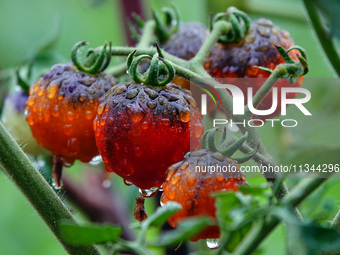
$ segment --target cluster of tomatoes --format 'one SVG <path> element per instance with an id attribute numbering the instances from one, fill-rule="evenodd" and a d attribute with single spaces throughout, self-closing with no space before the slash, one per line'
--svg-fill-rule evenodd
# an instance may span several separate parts
<path id="1" fill-rule="evenodd" d="M 96 155 L 101 154 L 107 171 L 116 173 L 126 181 L 142 189 L 149 189 L 155 187 L 163 187 L 162 202 L 175 201 L 182 205 L 182 210 L 169 219 L 169 223 L 174 227 L 184 218 L 199 215 L 215 216 L 214 199 L 210 196 L 213 191 L 238 190 L 237 186 L 245 183 L 245 176 L 240 172 L 238 163 L 217 152 L 213 152 L 202 148 L 200 140 L 204 130 L 202 123 L 203 118 L 190 91 L 181 87 L 185 82 L 177 77 L 170 83 L 160 86 L 133 81 L 119 83 L 117 79 L 103 72 L 87 73 L 73 64 L 57 64 L 47 74 L 30 87 L 30 95 L 26 103 L 27 121 L 37 142 L 47 149 L 67 166 L 77 159 L 87 163 Z M 213 78 L 266 78 L 270 74 L 255 67 L 260 66 L 273 69 L 277 65 L 285 62 L 274 45 L 279 45 L 286 49 L 292 46 L 293 42 L 288 33 L 281 30 L 266 19 L 260 19 L 251 23 L 249 30 L 244 39 L 237 43 L 216 43 L 205 63 L 205 69 Z M 195 56 L 209 34 L 208 28 L 196 23 L 181 24 L 177 32 L 168 38 L 161 46 L 163 50 L 180 58 L 188 60 Z M 211 173 L 197 172 L 194 167 L 203 164 L 234 166 L 239 170 L 235 173 Z M 218 227 L 209 227 L 193 239 L 197 240 L 203 238 L 218 238 L 220 233 Z M 271 95 L 267 95 L 259 109 L 268 109 L 271 105 Z M 260 86 L 256 86 L 252 89 L 256 92 Z"/>

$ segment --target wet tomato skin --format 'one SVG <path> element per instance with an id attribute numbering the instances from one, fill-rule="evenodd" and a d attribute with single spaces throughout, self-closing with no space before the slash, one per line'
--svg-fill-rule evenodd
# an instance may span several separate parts
<path id="1" fill-rule="evenodd" d="M 222 83 L 229 84 L 233 84 L 237 86 L 242 90 L 246 104 L 248 96 L 248 87 L 253 88 L 253 95 L 258 91 L 271 74 L 258 68 L 259 66 L 274 69 L 276 66 L 285 62 L 283 58 L 275 46 L 280 46 L 287 50 L 295 44 L 290 35 L 287 31 L 282 30 L 276 26 L 268 19 L 261 18 L 252 22 L 249 30 L 244 40 L 238 43 L 232 43 L 226 44 L 216 43 L 213 48 L 205 63 L 205 69 L 211 76 Z M 293 85 L 289 84 L 288 80 L 281 79 L 274 85 L 278 90 L 277 98 L 278 106 L 272 114 L 263 116 L 254 115 L 253 118 L 263 120 L 274 117 L 279 115 L 281 111 L 281 87 L 298 87 L 302 85 L 304 78 L 302 77 Z M 273 103 L 273 95 L 271 90 L 261 103 L 257 109 L 262 110 L 266 110 L 270 109 Z M 298 61 L 296 50 L 292 50 L 289 54 L 295 61 Z M 289 93 L 286 98 L 294 98 L 299 94 L 295 93 Z"/>
<path id="2" fill-rule="evenodd" d="M 189 217 L 200 216 L 207 216 L 216 219 L 216 209 L 215 204 L 216 200 L 211 195 L 216 192 L 231 191 L 237 191 L 239 185 L 246 185 L 245 176 L 240 170 L 239 164 L 234 160 L 229 159 L 218 152 L 212 152 L 205 149 L 201 149 L 187 154 L 183 160 L 169 167 L 166 180 L 163 186 L 163 193 L 160 201 L 164 204 L 170 201 L 174 201 L 182 205 L 182 209 L 173 216 L 169 218 L 168 223 L 175 228 L 183 220 Z M 191 239 L 192 241 L 196 241 L 200 239 L 214 239 L 220 237 L 220 229 L 216 226 L 210 226 Z M 217 166 L 228 168 L 229 166 L 234 168 L 234 171 L 218 172 L 207 172 L 207 167 Z M 199 171 L 197 168 L 199 165 Z"/>
<path id="3" fill-rule="evenodd" d="M 172 164 L 180 160 L 191 147 L 196 148 L 200 147 L 200 138 L 203 133 L 202 117 L 196 106 L 195 100 L 190 96 L 190 91 L 184 90 L 171 82 L 163 87 L 157 87 L 131 82 L 118 84 L 114 87 L 99 106 L 97 116 L 94 122 L 94 127 L 97 145 L 108 172 L 113 172 L 142 189 L 147 189 L 161 186 L 165 179 L 165 171 Z"/>
<path id="4" fill-rule="evenodd" d="M 66 165 L 71 164 L 77 159 L 88 163 L 94 156 L 98 155 L 98 151 L 95 142 L 93 127 L 93 121 L 95 117 L 97 108 L 106 93 L 117 81 L 111 76 L 101 73 L 96 75 L 92 75 L 81 72 L 71 65 L 60 65 L 53 66 L 52 70 L 30 87 L 30 95 L 26 103 L 26 119 L 32 131 L 34 137 L 40 145 L 44 147 L 60 158 Z"/>

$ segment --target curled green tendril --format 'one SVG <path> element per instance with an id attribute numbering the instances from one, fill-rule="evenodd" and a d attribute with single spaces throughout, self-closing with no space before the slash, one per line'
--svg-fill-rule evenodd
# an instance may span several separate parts
<path id="1" fill-rule="evenodd" d="M 298 46 L 294 46 L 286 50 L 282 47 L 276 46 L 280 54 L 284 59 L 286 63 L 282 66 L 285 67 L 286 74 L 284 74 L 282 78 L 287 78 L 290 84 L 295 84 L 300 76 L 303 76 L 307 74 L 309 70 L 308 61 L 308 57 L 306 52 L 302 47 Z M 288 53 L 293 50 L 297 50 L 299 51 L 301 55 L 297 54 L 298 61 L 297 62 L 293 60 L 289 54 Z"/>
<path id="2" fill-rule="evenodd" d="M 175 68 L 171 65 L 169 61 L 165 60 L 163 55 L 158 46 L 156 44 L 158 53 L 151 57 L 148 55 L 141 55 L 135 58 L 134 57 L 136 50 L 129 55 L 127 59 L 127 63 L 128 71 L 130 76 L 135 82 L 155 86 L 163 86 L 170 82 L 174 79 L 175 73 Z M 142 75 L 138 70 L 138 65 L 142 59 L 151 59 L 150 65 L 147 71 Z M 161 79 L 164 78 L 164 80 Z"/>
<path id="3" fill-rule="evenodd" d="M 244 12 L 240 10 L 235 7 L 229 7 L 227 10 L 227 14 L 230 14 L 235 15 L 238 19 L 243 21 L 244 23 L 244 27 L 245 31 L 248 31 L 250 27 L 251 20 L 248 15 Z"/>
<path id="4" fill-rule="evenodd" d="M 283 47 L 275 45 L 275 46 L 279 52 L 280 54 L 284 59 L 286 63 L 291 64 L 295 63 L 295 62 L 288 53 L 288 51 L 286 51 Z"/>
<path id="5" fill-rule="evenodd" d="M 297 58 L 298 58 L 301 65 L 303 69 L 303 71 L 302 76 L 306 75 L 309 71 L 308 58 L 306 50 L 300 46 L 296 45 L 288 49 L 287 52 L 288 53 L 292 50 L 297 50 L 299 51 L 301 55 L 297 54 Z"/>
<path id="6" fill-rule="evenodd" d="M 101 52 L 97 52 L 97 51 L 93 49 L 89 49 L 87 52 L 86 57 L 84 64 L 80 63 L 78 55 L 80 48 L 86 45 L 88 45 L 88 41 L 82 41 L 75 44 L 75 45 L 72 49 L 71 54 L 71 58 L 74 64 L 78 69 L 78 70 L 91 74 L 96 74 L 101 72 L 105 70 L 108 66 L 110 64 L 111 58 L 112 43 L 110 42 L 109 41 L 108 51 L 107 48 L 107 43 L 105 42 Z"/>
<path id="7" fill-rule="evenodd" d="M 246 140 L 248 136 L 248 135 L 247 131 L 240 139 L 236 140 L 236 142 L 232 144 L 226 149 L 223 151 L 221 151 L 222 154 L 228 157 L 231 157 L 242 145 Z"/>
<path id="8" fill-rule="evenodd" d="M 214 151 L 218 151 L 215 141 L 215 134 L 217 130 L 219 130 L 218 128 L 214 128 L 210 130 L 211 131 L 207 133 L 207 145 L 209 150 Z"/>
<path id="9" fill-rule="evenodd" d="M 158 39 L 160 43 L 163 43 L 170 38 L 170 36 L 178 31 L 181 22 L 178 10 L 174 5 L 172 8 L 166 8 L 166 7 L 162 9 L 162 13 L 164 14 L 164 24 L 162 21 L 158 13 L 153 10 L 152 9 L 152 14 L 154 21 L 155 19 L 156 27 L 156 32 L 155 30 Z"/>
<path id="10" fill-rule="evenodd" d="M 237 158 L 231 158 L 231 157 L 236 151 L 240 149 L 240 148 L 246 140 L 248 136 L 247 132 L 233 143 L 226 148 L 222 149 L 219 148 L 225 141 L 227 137 L 227 132 L 225 127 L 224 129 L 221 140 L 218 147 L 217 145 L 216 147 L 215 138 L 216 132 L 221 130 L 218 128 L 212 128 L 204 133 L 201 139 L 202 143 L 202 146 L 206 149 L 215 152 L 219 152 L 223 155 L 227 157 L 237 161 L 240 164 L 245 162 L 251 159 L 257 152 L 259 148 L 259 144 L 256 149 L 253 150 L 247 154 L 241 157 Z"/>
<path id="11" fill-rule="evenodd" d="M 284 59 L 286 63 L 280 65 L 275 68 L 275 70 L 280 72 L 282 78 L 287 78 L 290 84 L 295 84 L 299 78 L 300 76 L 304 76 L 305 75 L 309 72 L 308 57 L 306 51 L 302 47 L 298 46 L 294 46 L 286 50 L 283 47 L 275 45 L 280 54 Z M 298 50 L 300 54 L 296 54 L 299 61 L 294 61 L 290 55 L 288 53 L 293 50 Z M 268 68 L 255 66 L 259 69 L 267 72 L 270 73 L 274 72 L 274 70 Z"/>
<path id="12" fill-rule="evenodd" d="M 213 24 L 217 22 L 217 21 L 224 20 L 231 23 L 232 27 L 232 30 L 228 33 L 220 37 L 218 41 L 220 43 L 236 43 L 242 41 L 245 37 L 245 36 L 248 32 L 250 25 L 251 21 L 248 15 L 234 7 L 229 7 L 225 13 L 219 13 L 214 16 L 211 20 L 211 22 L 210 27 L 212 31 L 213 25 Z"/>
<path id="13" fill-rule="evenodd" d="M 260 147 L 260 143 L 258 143 L 257 147 L 253 150 L 241 157 L 237 158 L 231 158 L 236 161 L 240 164 L 241 164 L 248 161 L 253 158 L 258 151 L 259 147 Z"/>

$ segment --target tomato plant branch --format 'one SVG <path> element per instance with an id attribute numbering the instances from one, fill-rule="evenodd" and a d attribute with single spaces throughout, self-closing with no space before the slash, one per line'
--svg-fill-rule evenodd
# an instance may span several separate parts
<path id="1" fill-rule="evenodd" d="M 322 184 L 329 179 L 324 177 L 326 176 L 322 176 L 321 178 L 307 178 L 302 181 L 299 182 L 284 199 L 282 203 L 290 204 L 294 206 L 297 206 L 303 201 L 316 189 Z"/>
<path id="2" fill-rule="evenodd" d="M 21 149 L 5 128 L 0 121 L 0 165 L 1 167 L 10 179 L 21 191 L 43 219 L 47 225 L 69 254 L 74 255 L 88 254 L 89 255 L 100 254 L 95 246 L 81 246 L 71 245 L 63 241 L 59 233 L 58 222 L 62 220 L 67 220 L 76 224 L 77 222 L 50 186 Z"/>
<path id="3" fill-rule="evenodd" d="M 267 78 L 260 88 L 253 97 L 253 107 L 256 109 L 260 104 L 266 96 L 271 90 L 275 84 L 278 79 L 282 77 L 282 75 L 278 69 L 276 68 L 273 72 L 271 76 Z M 246 115 L 247 114 L 251 114 L 249 109 L 247 105 L 245 108 Z"/>
<path id="4" fill-rule="evenodd" d="M 163 53 L 166 59 L 172 63 L 176 71 L 176 74 L 192 81 L 200 81 L 204 84 L 214 87 L 221 84 L 214 79 L 207 73 L 203 67 L 204 60 L 211 50 L 211 49 L 221 35 L 229 31 L 231 27 L 229 23 L 225 21 L 219 21 L 215 23 L 211 34 L 204 43 L 197 55 L 190 61 L 183 60 L 165 52 Z M 254 148 L 259 144 L 259 152 L 268 160 L 264 161 L 262 160 L 255 162 L 261 165 L 275 166 L 276 162 L 267 151 L 258 133 L 254 127 L 246 126 L 239 126 L 242 133 L 248 132 L 248 136 L 247 141 L 250 146 Z M 245 116 L 236 116 L 232 114 L 233 110 L 233 100 L 231 95 L 224 89 L 216 89 L 216 90 L 220 97 L 222 102 L 222 106 L 233 121 L 248 121 L 252 115 L 247 113 Z M 275 83 L 278 77 L 277 72 L 273 72 L 269 78 L 266 87 L 257 94 L 259 95 L 255 95 L 257 102 L 260 102 Z M 120 56 L 124 56 L 128 55 L 136 49 L 132 47 L 112 47 L 112 55 Z M 281 183 L 275 191 L 275 195 L 278 200 L 282 199 L 288 192 L 288 190 L 284 183 L 281 180 Z M 155 48 L 137 48 L 135 55 L 136 56 L 144 54 L 152 56 L 158 52 Z M 273 173 L 269 177 L 267 173 L 263 174 L 273 190 L 274 186 L 274 183 L 279 176 Z"/>
<path id="5" fill-rule="evenodd" d="M 256 249 L 259 245 L 271 232 L 273 230 L 279 225 L 280 221 L 277 217 L 271 216 L 266 222 L 265 220 L 263 227 L 259 231 L 251 233 L 251 235 L 246 236 L 244 240 L 240 243 L 238 247 L 233 254 L 238 255 L 248 255 L 256 251 Z M 294 187 L 289 194 L 286 195 L 279 203 L 288 205 L 296 207 L 302 202 L 314 191 L 322 184 L 329 179 L 325 178 L 306 178 Z"/>
<path id="6" fill-rule="evenodd" d="M 144 55 L 144 54 L 152 56 L 157 53 L 157 51 L 155 47 L 150 48 L 144 47 L 145 48 L 126 47 L 122 46 L 118 46 L 116 47 L 112 47 L 112 56 L 127 56 L 135 50 L 137 50 L 135 54 L 134 53 L 135 56 Z M 181 59 L 166 52 L 163 52 L 164 57 L 172 62 L 184 67 L 188 67 L 189 66 L 189 62 L 185 60 Z M 95 50 L 99 50 L 103 47 L 99 47 Z"/>
<path id="7" fill-rule="evenodd" d="M 191 65 L 195 71 L 196 66 L 197 67 L 202 67 L 215 43 L 216 43 L 221 35 L 226 34 L 233 28 L 229 22 L 222 21 L 218 21 L 213 25 L 213 29 L 210 34 L 206 41 L 204 42 L 199 51 L 194 58 L 190 60 L 190 67 Z"/>
<path id="8" fill-rule="evenodd" d="M 191 65 L 190 68 L 192 69 L 188 69 L 189 63 L 188 61 L 182 60 L 165 52 L 164 53 L 166 59 L 171 61 L 176 71 L 176 74 L 189 80 L 201 81 L 205 84 L 214 87 L 220 83 L 215 80 L 206 72 L 202 66 L 199 67 Z M 239 126 L 242 133 L 248 132 L 248 137 L 247 141 L 251 147 L 255 148 L 260 143 L 259 151 L 266 159 L 266 161 L 260 160 L 254 160 L 259 164 L 270 166 L 275 166 L 276 164 L 275 160 L 272 157 L 266 150 L 258 133 L 254 127 L 247 126 L 245 127 Z M 216 90 L 220 97 L 222 102 L 222 106 L 234 121 L 244 121 L 238 116 L 234 116 L 232 113 L 232 98 L 230 94 L 224 89 L 216 89 Z M 123 56 L 129 54 L 135 50 L 135 48 L 129 47 L 112 47 L 112 55 L 119 55 Z M 276 196 L 279 200 L 289 192 L 286 186 L 283 182 L 277 187 L 279 187 L 276 191 Z M 137 49 L 135 56 L 146 54 L 151 56 L 156 53 L 156 49 L 150 48 L 148 49 Z M 265 177 L 272 188 L 274 188 L 274 182 L 278 177 L 274 172 L 270 178 L 265 172 Z M 250 120 L 250 117 L 245 118 Z M 196 71 L 191 70 L 193 69 Z"/>
<path id="9" fill-rule="evenodd" d="M 329 31 L 324 23 L 320 14 L 317 9 L 317 8 L 314 3 L 314 1 L 308 0 L 303 0 L 303 1 L 305 8 L 315 32 L 326 56 L 333 67 L 338 76 L 340 76 L 340 57 L 335 44 L 331 36 Z"/>

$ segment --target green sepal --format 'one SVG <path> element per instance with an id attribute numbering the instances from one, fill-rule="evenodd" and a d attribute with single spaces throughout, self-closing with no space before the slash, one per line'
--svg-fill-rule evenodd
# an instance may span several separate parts
<path id="1" fill-rule="evenodd" d="M 242 157 L 236 158 L 231 158 L 236 161 L 240 164 L 241 164 L 248 161 L 254 157 L 254 156 L 257 152 L 259 148 L 260 144 L 258 144 L 256 148 L 257 149 L 255 149 L 252 151 L 248 153 Z"/>
<path id="2" fill-rule="evenodd" d="M 246 140 L 248 136 L 248 135 L 247 131 L 244 135 L 231 145 L 225 150 L 220 152 L 225 156 L 230 157 L 242 146 L 242 145 Z"/>
<path id="3" fill-rule="evenodd" d="M 153 56 L 152 58 L 148 55 L 141 55 L 133 59 L 136 50 L 129 55 L 127 59 L 127 63 L 128 71 L 130 76 L 135 82 L 155 86 L 163 86 L 167 84 L 173 80 L 175 76 L 175 70 L 171 63 L 160 56 L 164 56 L 158 46 L 157 49 L 158 53 Z M 137 70 L 140 61 L 145 58 L 151 59 L 150 65 L 147 71 L 143 75 Z M 163 80 L 160 80 L 160 77 L 167 77 Z"/>
<path id="4" fill-rule="evenodd" d="M 88 41 L 82 41 L 75 44 L 71 51 L 71 57 L 72 61 L 79 71 L 85 72 L 91 74 L 96 74 L 101 72 L 105 70 L 109 64 L 111 60 L 112 44 L 113 43 L 109 42 L 109 46 L 107 51 L 107 43 L 105 42 L 101 52 L 98 54 L 95 50 L 91 49 L 86 54 L 87 58 L 84 64 L 84 65 L 80 63 L 78 56 L 81 47 L 88 45 Z"/>

